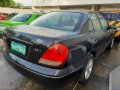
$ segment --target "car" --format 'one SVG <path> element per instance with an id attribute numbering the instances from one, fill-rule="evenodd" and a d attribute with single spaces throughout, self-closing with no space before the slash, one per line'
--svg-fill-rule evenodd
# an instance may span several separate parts
<path id="1" fill-rule="evenodd" d="M 0 20 L 5 20 L 6 18 L 4 16 L 0 16 Z"/>
<path id="2" fill-rule="evenodd" d="M 7 20 L 8 20 L 12 18 L 13 17 L 19 13 L 10 13 L 9 15 L 8 13 Z"/>
<path id="3" fill-rule="evenodd" d="M 119 22 L 115 25 L 112 26 L 116 29 L 114 38 L 115 42 L 119 43 L 120 41 L 120 21 L 117 21 Z"/>
<path id="4" fill-rule="evenodd" d="M 7 20 L 0 21 L 0 34 L 2 34 L 7 27 L 16 26 L 20 25 L 29 24 L 34 20 L 40 16 L 42 14 L 34 13 L 30 14 L 26 13 L 19 13 L 21 14 L 17 14 L 11 18 Z"/>
<path id="5" fill-rule="evenodd" d="M 7 14 L 0 14 L 0 21 L 3 20 L 5 20 L 7 16 Z"/>
<path id="6" fill-rule="evenodd" d="M 83 84 L 87 82 L 92 72 L 94 64 L 95 59 L 102 53 L 103 53 L 105 49 L 111 50 L 114 40 L 114 30 L 108 26 L 108 25 L 105 19 L 98 13 L 81 11 L 73 10 L 67 10 L 65 11 L 56 11 L 48 13 L 40 17 L 34 21 L 29 25 L 25 25 L 7 28 L 5 32 L 3 33 L 2 37 L 4 41 L 5 45 L 5 47 L 3 50 L 3 54 L 6 59 L 15 69 L 18 68 L 28 73 L 28 76 L 32 75 L 38 78 L 47 78 L 47 80 L 58 80 L 66 77 L 78 71 L 83 71 L 77 75 L 80 75 L 79 79 L 78 77 L 79 82 L 83 83 Z M 20 73 L 22 73 L 21 70 Z"/>
<path id="7" fill-rule="evenodd" d="M 114 41 L 117 43 L 119 43 L 120 41 L 120 31 L 118 30 L 115 31 Z"/>
<path id="8" fill-rule="evenodd" d="M 118 13 L 108 12 L 101 12 L 101 14 L 107 21 L 110 27 L 111 26 L 117 24 L 117 20 L 119 20 L 119 18 L 120 18 Z"/>
<path id="9" fill-rule="evenodd" d="M 108 13 L 102 12 L 101 13 L 101 14 L 107 21 L 109 25 L 110 26 L 114 28 L 115 30 L 116 28 L 115 32 L 114 41 L 118 43 L 120 42 L 120 14 L 118 13 L 110 13 L 106 12 Z"/>

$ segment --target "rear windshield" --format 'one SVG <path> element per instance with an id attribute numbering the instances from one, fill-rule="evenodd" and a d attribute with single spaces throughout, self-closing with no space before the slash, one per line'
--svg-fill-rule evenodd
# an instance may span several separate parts
<path id="1" fill-rule="evenodd" d="M 9 20 L 13 21 L 22 22 L 26 22 L 31 16 L 31 14 L 18 14 L 16 15 L 12 18 Z"/>
<path id="2" fill-rule="evenodd" d="M 74 30 L 80 18 L 82 18 L 82 14 L 81 13 L 67 12 L 53 12 L 46 14 L 40 17 L 31 23 L 30 25 L 32 25 L 45 28 L 54 29 L 58 30 L 73 31 Z"/>

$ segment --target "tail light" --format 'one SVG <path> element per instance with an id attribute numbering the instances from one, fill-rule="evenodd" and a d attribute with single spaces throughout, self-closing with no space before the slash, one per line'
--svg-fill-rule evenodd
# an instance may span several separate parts
<path id="1" fill-rule="evenodd" d="M 68 54 L 68 48 L 65 46 L 61 44 L 56 44 L 47 49 L 40 59 L 39 59 L 38 63 L 40 63 L 46 65 L 52 66 L 55 67 L 59 67 L 63 65 L 64 65 L 65 62 L 67 58 Z"/>

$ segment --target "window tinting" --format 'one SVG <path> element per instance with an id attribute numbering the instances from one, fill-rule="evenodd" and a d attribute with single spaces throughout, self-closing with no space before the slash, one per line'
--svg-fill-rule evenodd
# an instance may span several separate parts
<path id="1" fill-rule="evenodd" d="M 107 21 L 100 15 L 98 15 L 98 17 L 99 19 L 103 30 L 106 30 L 108 27 Z"/>
<path id="2" fill-rule="evenodd" d="M 31 16 L 31 14 L 18 14 L 9 20 L 11 20 L 11 21 L 24 22 L 28 20 Z"/>
<path id="3" fill-rule="evenodd" d="M 96 15 L 94 14 L 91 15 L 91 20 L 93 24 L 95 31 L 100 31 L 101 30 L 101 26 L 99 21 Z"/>
<path id="4" fill-rule="evenodd" d="M 94 30 L 93 24 L 92 23 L 90 19 L 88 22 L 88 27 L 90 32 L 93 32 Z"/>
<path id="5" fill-rule="evenodd" d="M 80 32 L 80 34 L 88 34 L 89 33 L 88 26 L 88 22 L 84 24 Z"/>
<path id="6" fill-rule="evenodd" d="M 32 25 L 45 28 L 54 29 L 58 30 L 73 31 L 74 30 L 79 20 L 79 18 L 82 18 L 82 14 L 78 13 L 70 12 L 51 12 L 53 13 L 49 13 L 42 16 L 38 18 L 30 24 Z"/>

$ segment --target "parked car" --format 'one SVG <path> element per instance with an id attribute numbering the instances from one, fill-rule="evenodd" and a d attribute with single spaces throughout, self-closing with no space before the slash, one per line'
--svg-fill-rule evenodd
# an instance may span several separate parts
<path id="1" fill-rule="evenodd" d="M 7 16 L 7 20 L 11 19 L 12 18 L 19 13 L 11 13 Z"/>
<path id="2" fill-rule="evenodd" d="M 114 33 L 113 29 L 110 29 L 105 19 L 98 13 L 87 12 L 81 11 L 58 11 L 56 12 L 52 12 L 44 15 L 40 17 L 34 21 L 29 25 L 24 25 L 15 27 L 7 28 L 2 37 L 4 41 L 5 45 L 3 52 L 4 57 L 5 57 L 10 64 L 16 68 L 18 68 L 27 72 L 28 72 L 28 76 L 33 75 L 38 78 L 47 78 L 47 80 L 51 79 L 56 80 L 61 79 L 70 75 L 80 70 L 83 72 L 81 73 L 80 74 L 80 78 L 77 79 L 82 83 L 86 83 L 89 78 L 92 72 L 95 59 L 103 52 L 106 48 L 110 50 L 112 48 L 114 40 Z"/>
<path id="3" fill-rule="evenodd" d="M 120 42 L 120 31 L 118 30 L 115 31 L 114 41 L 118 43 Z"/>
<path id="4" fill-rule="evenodd" d="M 112 13 L 108 12 L 101 12 L 102 16 L 108 21 L 108 23 L 110 26 L 115 25 L 116 27 L 120 26 L 119 23 L 120 17 L 120 13 L 118 13 L 110 12 Z"/>
<path id="5" fill-rule="evenodd" d="M 7 18 L 7 14 L 0 14 L 0 21 L 3 20 L 5 20 Z"/>
<path id="6" fill-rule="evenodd" d="M 120 42 L 120 13 L 109 13 L 101 12 L 102 16 L 106 19 L 109 25 L 110 26 L 115 28 L 116 29 L 115 32 L 114 41 L 116 42 Z"/>
<path id="7" fill-rule="evenodd" d="M 41 14 L 36 13 L 28 14 L 23 13 L 25 14 L 21 13 L 23 14 L 18 14 L 11 18 L 7 20 L 0 21 L 0 34 L 2 34 L 7 27 L 16 26 L 25 24 L 29 24 L 34 20 L 40 16 Z"/>
<path id="8" fill-rule="evenodd" d="M 0 16 L 0 20 L 5 20 L 5 17 L 4 16 Z"/>

